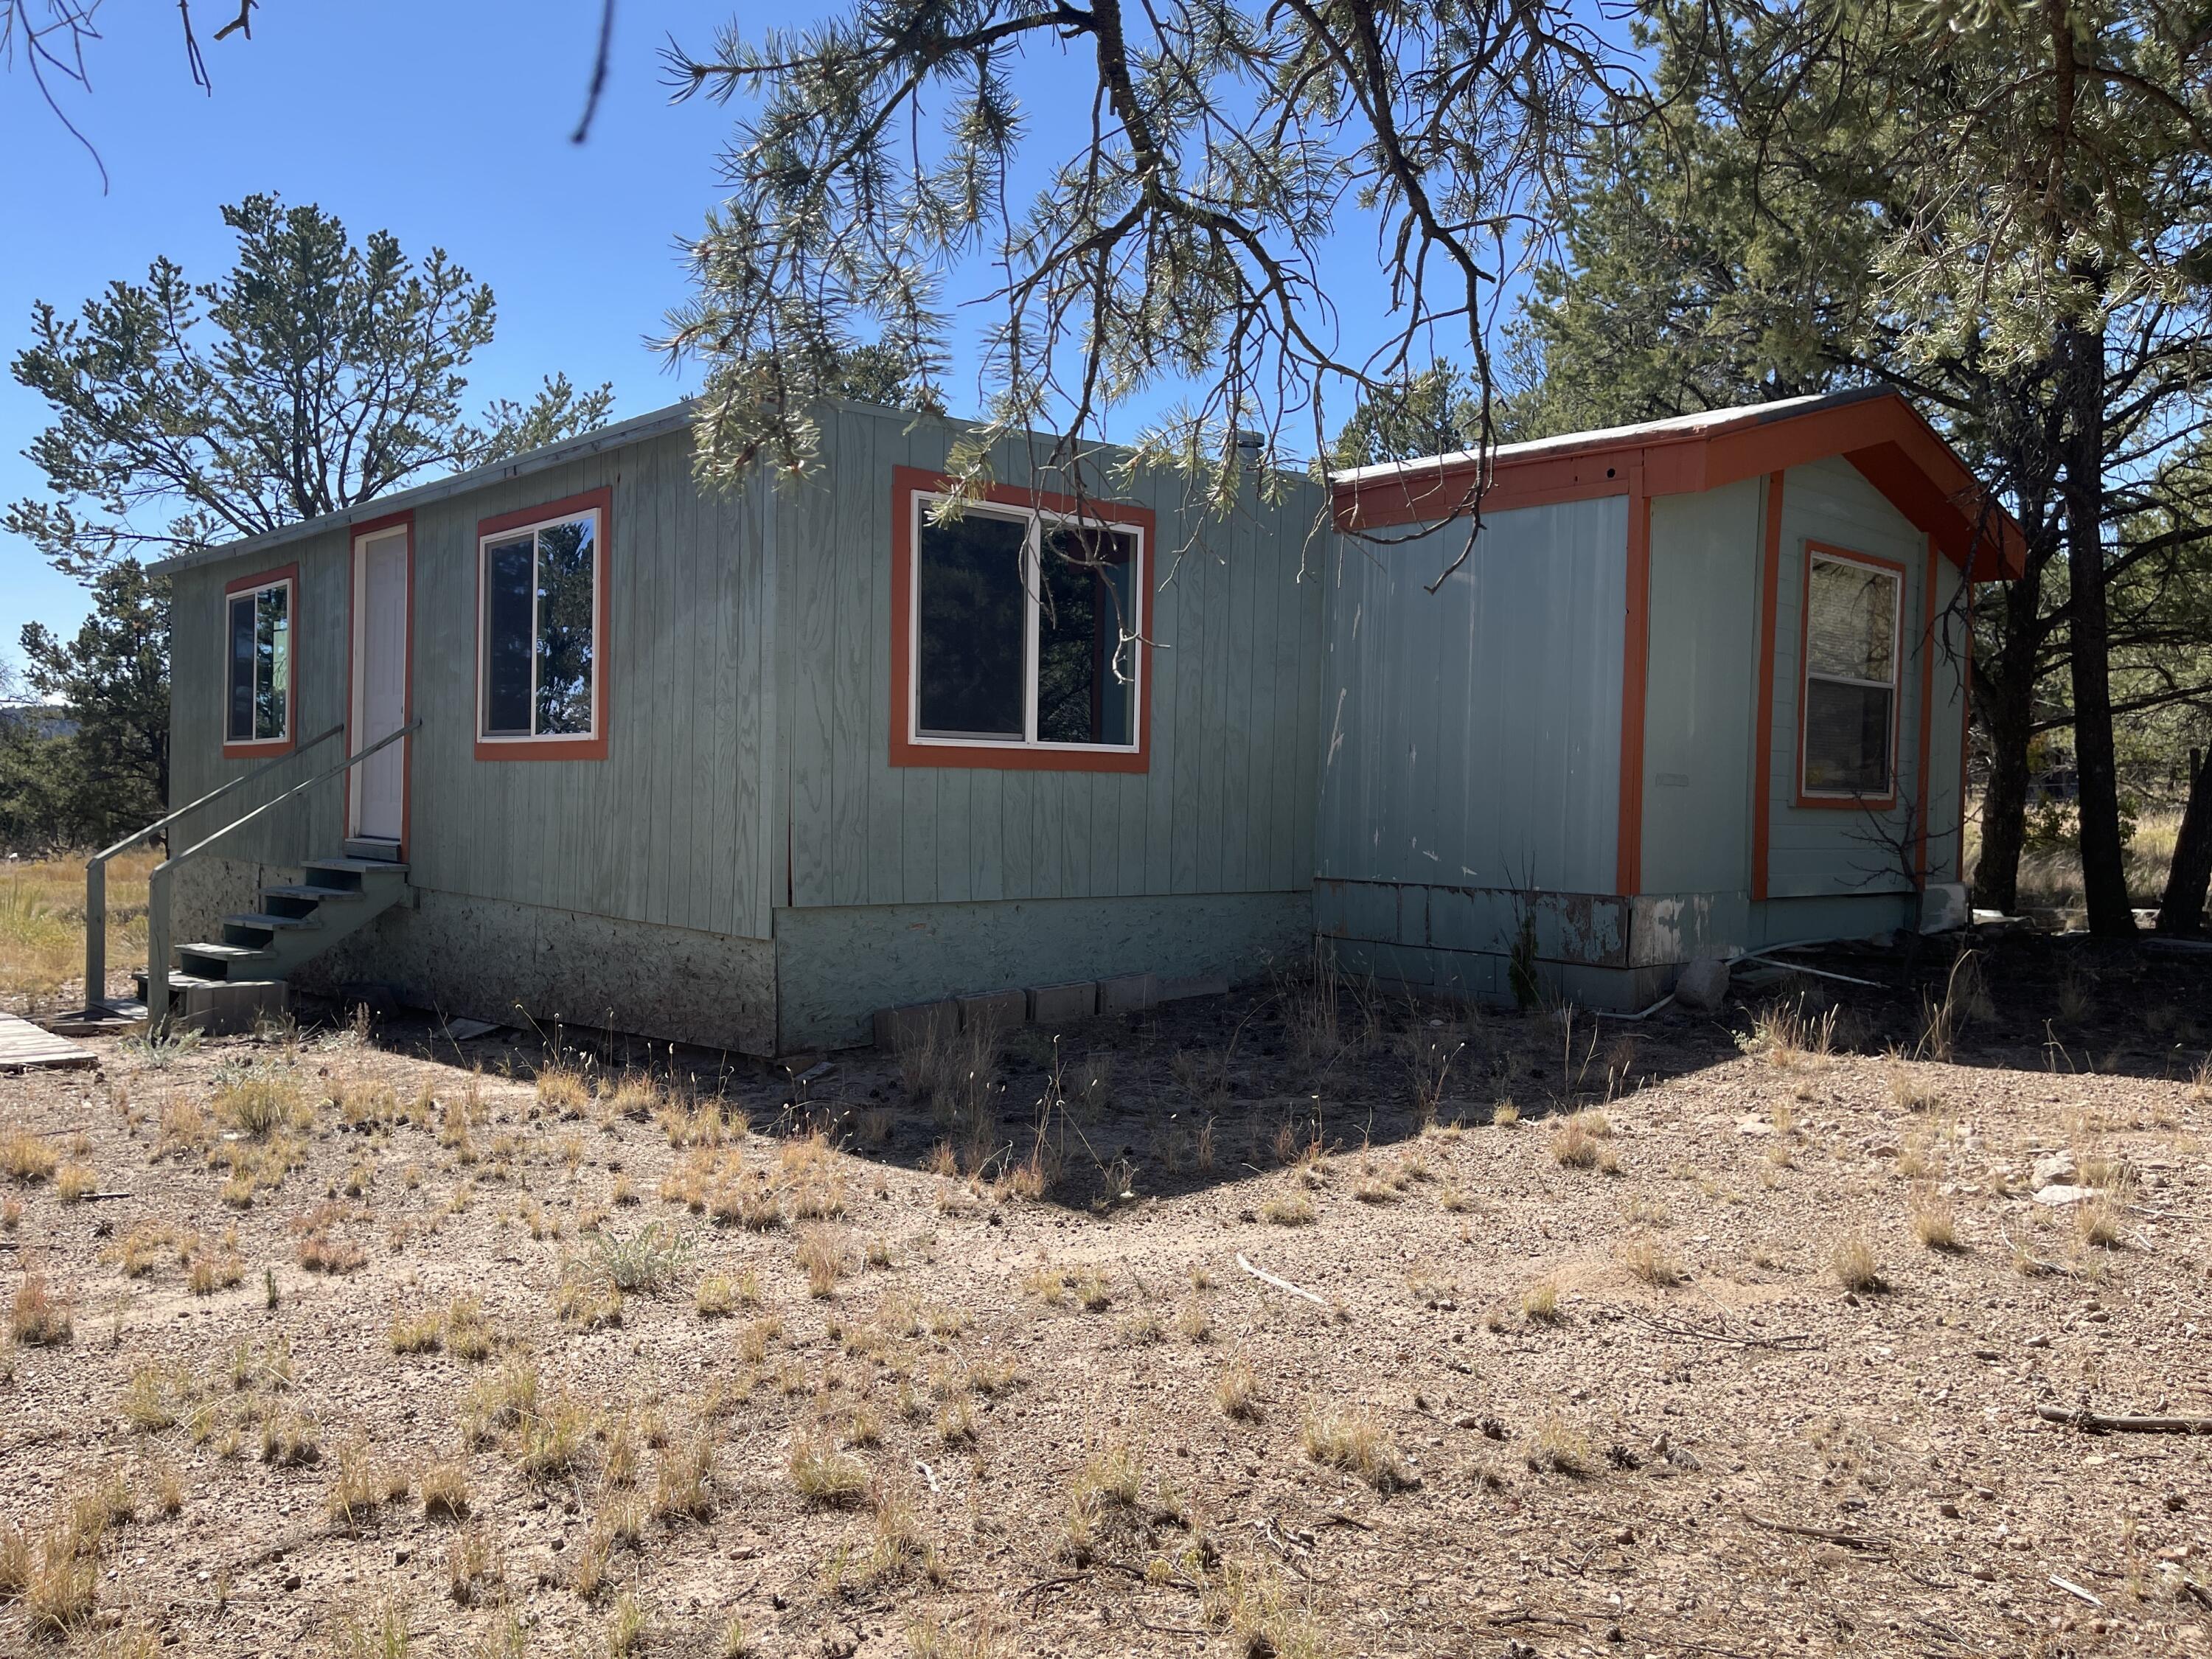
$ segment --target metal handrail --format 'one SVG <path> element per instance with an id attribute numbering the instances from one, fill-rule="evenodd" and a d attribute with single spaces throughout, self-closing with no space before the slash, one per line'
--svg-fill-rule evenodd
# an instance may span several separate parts
<path id="1" fill-rule="evenodd" d="M 86 898 L 85 997 L 88 1012 L 101 1007 L 106 995 L 106 879 L 107 861 L 153 836 L 177 820 L 219 799 L 346 731 L 343 720 L 313 738 L 265 762 L 97 853 L 88 860 Z"/>
<path id="2" fill-rule="evenodd" d="M 191 847 L 164 860 L 149 875 L 149 969 L 147 981 L 147 1033 L 149 1037 L 162 1036 L 167 1025 L 170 990 L 167 962 L 169 949 L 168 883 L 174 868 L 204 851 L 214 842 L 313 787 L 349 769 L 398 740 L 418 730 L 423 722 L 419 716 L 336 764 L 325 769 L 224 825 Z"/>

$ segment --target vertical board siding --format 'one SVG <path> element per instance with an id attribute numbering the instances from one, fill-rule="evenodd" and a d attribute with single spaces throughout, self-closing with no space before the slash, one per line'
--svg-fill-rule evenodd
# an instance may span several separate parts
<path id="1" fill-rule="evenodd" d="M 1626 598 L 1626 501 L 1618 496 L 1501 513 L 1487 519 L 1474 549 L 1433 594 L 1426 588 L 1462 550 L 1466 526 L 1448 525 L 1393 547 L 1347 543 L 1334 567 L 1322 704 L 1313 717 L 1322 741 L 1319 873 L 1353 880 L 1607 893 L 1614 878 L 1621 695 L 1620 628 Z"/>
<path id="2" fill-rule="evenodd" d="M 765 846 L 762 762 L 769 747 L 761 501 L 702 496 L 691 476 L 690 434 L 679 432 L 431 503 L 416 512 L 412 709 L 424 725 L 410 743 L 410 879 L 443 892 L 728 935 L 767 939 L 781 848 Z M 603 761 L 477 761 L 474 756 L 477 629 L 476 526 L 481 519 L 605 487 L 614 489 L 604 670 L 608 676 L 609 753 Z M 175 796 L 186 799 L 252 764 L 220 760 L 221 588 L 228 579 L 260 567 L 251 554 L 179 573 L 173 638 Z M 342 527 L 303 539 L 283 550 L 301 566 L 299 731 L 303 737 L 346 716 L 351 531 Z M 337 852 L 343 832 L 341 788 L 335 779 L 313 793 L 304 813 L 277 813 L 220 845 L 228 856 L 281 866 Z M 271 780 L 278 788 L 338 757 L 334 741 Z"/>
<path id="3" fill-rule="evenodd" d="M 1711 492 L 1659 497 L 1653 503 L 1642 860 L 1643 890 L 1654 894 L 1747 890 L 1750 877 L 1749 818 L 1758 668 L 1763 481 L 1754 477 Z"/>
<path id="4" fill-rule="evenodd" d="M 1185 508 L 1179 481 L 1163 474 L 1138 480 L 1133 498 L 1154 511 L 1150 769 L 1134 774 L 890 767 L 888 745 L 896 689 L 890 682 L 891 480 L 896 465 L 941 471 L 957 428 L 949 422 L 841 404 L 824 420 L 823 468 L 816 480 L 778 492 L 779 580 L 795 624 L 781 691 L 789 702 L 791 903 L 808 907 L 1304 890 L 1313 878 L 1311 729 L 1322 620 L 1319 586 L 1296 580 L 1306 531 L 1324 510 L 1320 489 L 1298 480 L 1285 505 L 1248 501 L 1224 521 Z M 1036 474 L 1027 440 L 1005 440 L 992 456 L 997 483 L 1064 489 L 1065 478 Z"/>
<path id="5" fill-rule="evenodd" d="M 1923 787 L 1917 749 L 1920 669 L 1924 634 L 1926 538 L 1845 460 L 1830 459 L 1790 469 L 1784 477 L 1774 678 L 1769 895 L 1775 899 L 1873 894 L 1907 890 L 1912 884 L 1893 848 L 1900 846 L 1910 860 L 1915 808 Z M 1905 578 L 1899 629 L 1898 709 L 1895 728 L 1896 805 L 1885 809 L 1796 805 L 1806 544 L 1808 539 L 1903 564 Z"/>

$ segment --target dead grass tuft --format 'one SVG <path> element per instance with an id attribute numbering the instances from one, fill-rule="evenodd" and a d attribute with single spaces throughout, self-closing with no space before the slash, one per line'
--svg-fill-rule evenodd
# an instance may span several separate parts
<path id="1" fill-rule="evenodd" d="M 1926 1249 L 1942 1252 L 1954 1252 L 1962 1249 L 1955 1206 L 1930 1186 L 1917 1186 L 1908 1202 L 1908 1219 L 1913 1236 Z"/>
<path id="2" fill-rule="evenodd" d="M 1887 1289 L 1874 1252 L 1863 1234 L 1854 1231 L 1838 1239 L 1832 1248 L 1830 1260 L 1832 1272 L 1847 1293 L 1875 1293 Z"/>
<path id="3" fill-rule="evenodd" d="M 1389 1492 L 1413 1485 L 1412 1474 L 1388 1431 L 1372 1413 L 1362 1407 L 1330 1405 L 1308 1412 L 1301 1425 L 1301 1442 L 1309 1457 L 1317 1463 L 1353 1474 L 1380 1492 Z"/>
<path id="4" fill-rule="evenodd" d="M 808 1503 L 828 1508 L 857 1507 L 867 1495 L 870 1477 L 866 1465 L 858 1458 L 837 1449 L 834 1442 L 813 1431 L 804 1431 L 794 1438 L 788 1455 L 787 1468 L 793 1487 Z"/>
<path id="5" fill-rule="evenodd" d="M 45 1139 L 21 1128 L 11 1127 L 0 1132 L 0 1174 L 25 1183 L 38 1183 L 52 1177 L 59 1164 L 59 1154 Z"/>
<path id="6" fill-rule="evenodd" d="M 13 1341 L 27 1346 L 50 1346 L 68 1343 L 75 1332 L 68 1300 L 54 1293 L 44 1273 L 33 1273 L 27 1276 L 16 1291 L 8 1330 Z"/>

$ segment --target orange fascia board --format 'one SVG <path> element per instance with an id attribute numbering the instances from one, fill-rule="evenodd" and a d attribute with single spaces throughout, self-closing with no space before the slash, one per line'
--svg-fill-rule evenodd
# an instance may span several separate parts
<path id="1" fill-rule="evenodd" d="M 1628 492 L 1631 473 L 1640 470 L 1646 496 L 1699 492 L 1833 456 L 1844 457 L 1973 580 L 2013 580 L 2025 570 L 2025 544 L 2017 526 L 1982 486 L 1965 463 L 1900 394 L 1884 389 L 1723 411 L 1694 422 L 1673 421 L 1504 448 L 1495 453 L 1482 507 L 1492 512 Z M 1465 509 L 1480 474 L 1474 458 L 1449 457 L 1387 469 L 1369 469 L 1336 483 L 1333 494 L 1336 525 L 1342 531 L 1370 531 L 1438 520 Z"/>

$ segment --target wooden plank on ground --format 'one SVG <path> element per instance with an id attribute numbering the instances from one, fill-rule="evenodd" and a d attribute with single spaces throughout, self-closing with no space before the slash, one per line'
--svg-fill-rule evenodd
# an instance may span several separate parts
<path id="1" fill-rule="evenodd" d="M 0 1012 L 0 1073 L 42 1068 L 68 1068 L 96 1065 L 95 1055 L 14 1015 Z"/>

